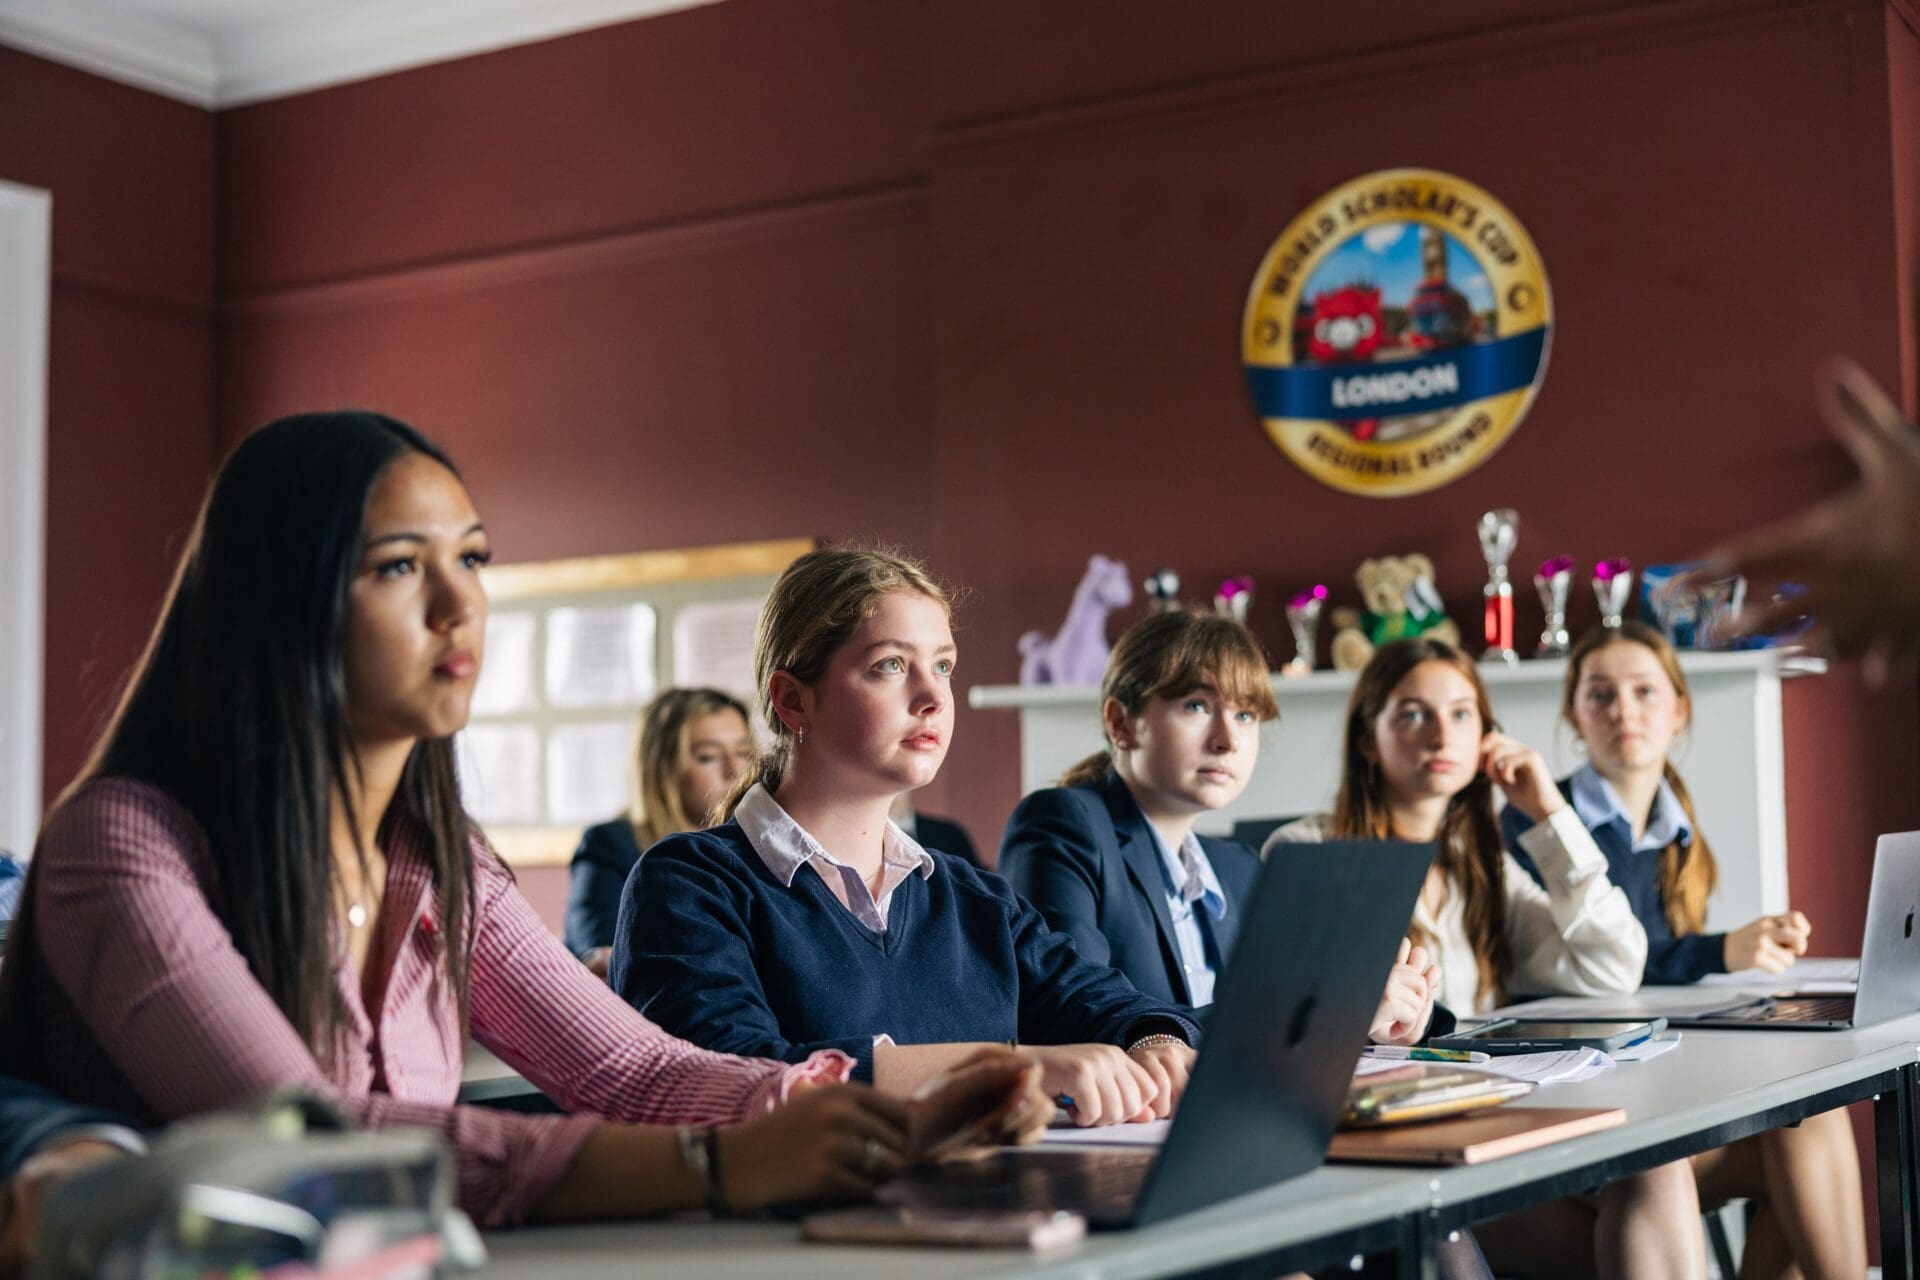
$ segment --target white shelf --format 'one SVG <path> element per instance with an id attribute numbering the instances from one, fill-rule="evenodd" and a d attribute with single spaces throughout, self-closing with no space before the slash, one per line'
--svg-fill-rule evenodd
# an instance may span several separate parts
<path id="1" fill-rule="evenodd" d="M 1680 659 L 1692 692 L 1693 724 L 1676 758 L 1716 852 L 1721 881 L 1710 905 L 1708 927 L 1721 930 L 1788 907 L 1780 679 L 1825 672 L 1825 661 L 1798 650 L 1751 650 L 1730 652 L 1683 652 Z M 1355 673 L 1326 670 L 1273 682 L 1282 718 L 1262 731 L 1261 757 L 1244 793 L 1232 806 L 1204 817 L 1198 826 L 1209 834 L 1227 834 L 1236 820 L 1303 815 L 1328 808 L 1338 781 L 1340 740 Z M 971 708 L 1017 711 L 1021 728 L 1021 791 L 1050 786 L 1070 765 L 1101 748 L 1096 686 L 975 686 L 967 695 Z M 1573 771 L 1582 761 L 1560 713 L 1565 658 L 1479 666 L 1503 729 L 1540 749 L 1558 777 Z"/>
<path id="2" fill-rule="evenodd" d="M 1827 661 L 1797 648 L 1716 652 L 1681 652 L 1681 666 L 1691 681 L 1729 676 L 1770 675 L 1782 678 L 1826 673 Z M 1098 686 L 1028 685 L 974 685 L 968 692 L 968 706 L 978 709 L 1013 709 L 1091 705 L 1098 697 Z M 1513 665 L 1483 663 L 1477 668 L 1487 686 L 1545 684 L 1558 688 L 1564 679 L 1566 658 L 1527 659 Z M 1344 695 L 1351 691 L 1357 672 L 1321 669 L 1299 677 L 1273 676 L 1275 695 L 1285 701 L 1289 695 L 1334 692 Z"/>

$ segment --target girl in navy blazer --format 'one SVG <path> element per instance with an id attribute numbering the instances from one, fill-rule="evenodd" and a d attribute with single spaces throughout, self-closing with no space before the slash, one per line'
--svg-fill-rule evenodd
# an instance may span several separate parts
<path id="1" fill-rule="evenodd" d="M 647 708 L 639 726 L 631 766 L 629 809 L 622 816 L 587 828 L 572 858 L 564 938 L 567 945 L 591 970 L 605 977 L 614 936 L 622 889 L 642 850 L 673 832 L 705 828 L 732 786 L 749 769 L 754 751 L 746 707 L 728 694 L 709 688 L 674 688 L 660 693 Z"/>
<path id="2" fill-rule="evenodd" d="M 999 870 L 1056 930 L 1069 934 L 1083 957 L 1118 968 L 1143 992 L 1196 1007 L 1211 1004 L 1215 981 L 1233 950 L 1241 917 L 1262 863 L 1243 843 L 1195 834 L 1195 820 L 1236 800 L 1247 785 L 1258 758 L 1260 727 L 1278 717 L 1268 666 L 1257 640 L 1244 625 L 1228 617 L 1177 610 L 1148 616 L 1124 634 L 1111 654 L 1101 688 L 1105 748 L 1068 771 L 1059 787 L 1033 792 L 1014 810 L 1002 839 Z M 1394 970 L 1371 1032 L 1378 1042 L 1412 1043 L 1425 1033 L 1439 980 L 1423 953 L 1407 947 Z"/>

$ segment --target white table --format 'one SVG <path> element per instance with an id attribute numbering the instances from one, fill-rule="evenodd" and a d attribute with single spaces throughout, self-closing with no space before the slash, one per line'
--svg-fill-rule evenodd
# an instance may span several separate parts
<path id="1" fill-rule="evenodd" d="M 1889 1280 L 1915 1278 L 1915 1230 L 1920 1218 L 1920 1146 L 1915 1139 L 1915 1088 L 1920 1082 L 1920 1014 L 1857 1032 L 1688 1032 L 1679 1048 L 1647 1063 L 1627 1064 L 1586 1083 L 1545 1087 L 1524 1105 L 1622 1107 L 1629 1118 L 1621 1127 L 1476 1167 L 1445 1170 L 1330 1167 L 1204 1211 L 1138 1231 L 1093 1235 L 1074 1249 L 1042 1258 L 1015 1251 L 908 1250 L 807 1245 L 791 1223 L 687 1221 L 530 1229 L 488 1237 L 494 1260 L 484 1274 L 504 1280 L 679 1274 L 750 1280 L 829 1274 L 842 1280 L 998 1276 L 1123 1278 L 1174 1275 L 1244 1264 L 1266 1272 L 1332 1263 L 1356 1251 L 1399 1250 L 1403 1276 L 1430 1275 L 1432 1243 L 1452 1230 L 1862 1099 L 1876 1099 L 1883 1274 Z"/>

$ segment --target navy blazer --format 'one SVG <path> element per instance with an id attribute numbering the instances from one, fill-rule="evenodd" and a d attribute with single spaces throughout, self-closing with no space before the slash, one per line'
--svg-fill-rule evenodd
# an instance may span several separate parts
<path id="1" fill-rule="evenodd" d="M 39 1086 L 12 1077 L 0 1076 L 0 1183 L 9 1179 L 25 1161 L 60 1133 L 83 1126 L 107 1124 L 125 1126 L 130 1122 L 113 1112 L 69 1103 Z"/>
<path id="2" fill-rule="evenodd" d="M 1000 848 L 998 870 L 1041 914 L 1051 929 L 1068 934 L 1082 958 L 1119 969 L 1143 993 L 1177 1005 L 1191 1002 L 1166 894 L 1162 855 L 1148 822 L 1123 781 L 1111 771 L 1101 782 L 1038 791 L 1026 797 L 1010 817 Z M 1200 843 L 1226 896 L 1226 913 L 1218 920 L 1204 914 L 1222 968 L 1231 956 L 1243 911 L 1263 865 L 1253 849 L 1234 841 L 1201 836 Z"/>
<path id="3" fill-rule="evenodd" d="M 624 816 L 586 828 L 572 858 L 564 937 L 565 945 L 577 958 L 596 948 L 613 946 L 621 898 L 628 876 L 641 854 L 631 825 Z"/>

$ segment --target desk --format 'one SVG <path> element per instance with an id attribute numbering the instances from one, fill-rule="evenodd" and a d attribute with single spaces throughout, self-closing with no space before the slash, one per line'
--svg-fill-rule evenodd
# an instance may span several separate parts
<path id="1" fill-rule="evenodd" d="M 800 1245 L 792 1224 L 694 1221 L 532 1229 L 489 1236 L 494 1261 L 484 1274 L 504 1280 L 562 1280 L 634 1273 L 751 1279 L 829 1274 L 844 1280 L 1006 1276 L 1123 1278 L 1174 1275 L 1256 1262 L 1262 1270 L 1329 1265 L 1357 1251 L 1399 1250 L 1403 1277 L 1431 1275 L 1431 1245 L 1448 1231 L 1713 1147 L 1850 1102 L 1875 1098 L 1884 1277 L 1888 1280 L 1920 1280 L 1915 1270 L 1915 1224 L 1920 1221 L 1920 1147 L 1915 1140 L 1915 1086 L 1920 1083 L 1920 1014 L 1856 1032 L 1687 1032 L 1678 1050 L 1580 1084 L 1547 1086 L 1525 1104 L 1620 1106 L 1629 1120 L 1615 1129 L 1475 1167 L 1444 1170 L 1331 1166 L 1210 1209 L 1139 1231 L 1094 1235 L 1072 1250 L 1040 1258 L 1010 1251 L 906 1250 Z"/>

